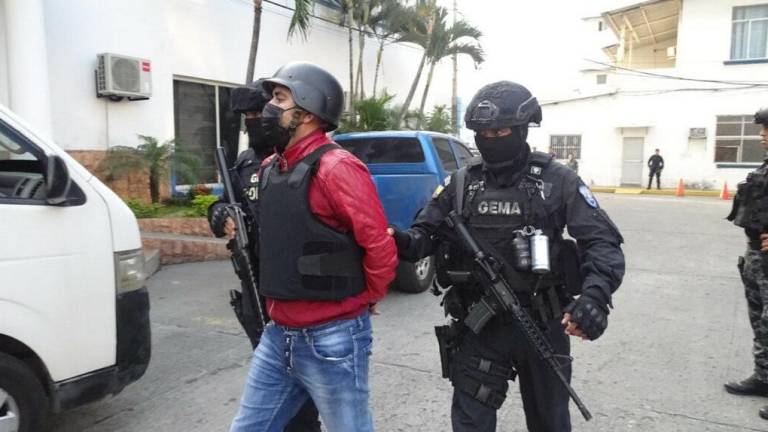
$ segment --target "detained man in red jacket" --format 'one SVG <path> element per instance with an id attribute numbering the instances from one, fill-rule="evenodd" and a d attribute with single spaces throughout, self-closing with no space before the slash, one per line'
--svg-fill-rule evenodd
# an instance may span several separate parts
<path id="1" fill-rule="evenodd" d="M 280 431 L 309 397 L 314 400 L 326 429 L 335 432 L 364 432 L 373 430 L 369 400 L 368 365 L 372 344 L 370 313 L 384 296 L 395 274 L 397 254 L 394 242 L 387 234 L 387 222 L 373 182 L 365 165 L 330 140 L 325 133 L 337 128 L 343 105 L 343 90 L 332 74 L 313 64 L 294 61 L 285 65 L 263 84 L 273 97 L 261 113 L 265 137 L 274 146 L 276 154 L 263 162 L 259 189 L 260 293 L 266 297 L 268 313 L 271 318 L 255 351 L 239 409 L 230 431 Z"/>

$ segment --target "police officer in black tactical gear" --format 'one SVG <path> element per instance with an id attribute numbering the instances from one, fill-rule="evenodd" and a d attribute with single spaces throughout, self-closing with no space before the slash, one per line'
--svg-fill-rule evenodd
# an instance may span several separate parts
<path id="1" fill-rule="evenodd" d="M 258 175 L 262 160 L 273 153 L 273 149 L 267 144 L 261 118 L 262 110 L 272 97 L 263 87 L 263 78 L 246 86 L 233 89 L 231 97 L 231 108 L 234 113 L 243 115 L 248 137 L 249 147 L 239 155 L 229 172 L 236 198 L 244 210 L 249 228 L 249 237 L 254 240 L 249 243 L 256 246 L 258 234 L 255 224 L 258 213 L 258 190 L 259 182 Z M 234 238 L 235 222 L 228 216 L 226 210 L 227 202 L 223 198 L 210 206 L 208 210 L 208 218 L 212 232 L 218 237 Z M 318 410 L 310 398 L 285 428 L 285 432 L 317 432 L 321 431 Z M 260 340 L 260 330 L 245 329 L 254 349 Z M 252 255 L 258 257 L 258 251 L 254 250 Z M 242 305 L 232 305 L 237 308 Z"/>
<path id="2" fill-rule="evenodd" d="M 505 400 L 509 380 L 518 379 L 529 431 L 570 431 L 569 395 L 556 376 L 538 356 L 516 321 L 506 313 L 496 314 L 476 335 L 462 323 L 468 311 L 484 294 L 473 270 L 473 260 L 447 228 L 445 219 L 455 209 L 485 247 L 501 260 L 507 279 L 521 282 L 512 286 L 521 303 L 540 325 L 560 359 L 561 369 L 569 381 L 571 376 L 569 335 L 594 341 L 605 332 L 612 294 L 621 283 L 625 267 L 620 233 L 577 174 L 552 160 L 549 154 L 531 151 L 526 141 L 529 124 L 538 124 L 543 117 L 537 101 L 525 87 L 507 80 L 483 86 L 470 102 L 465 115 L 466 126 L 476 132 L 475 141 L 483 159 L 459 170 L 428 204 L 408 231 L 389 230 L 396 240 L 401 259 L 414 260 L 435 254 L 438 286 L 445 290 L 443 304 L 453 319 L 450 328 L 438 333 L 445 373 L 453 383 L 452 422 L 454 431 L 495 431 L 496 412 Z M 563 237 L 565 227 L 577 243 Z"/>
<path id="3" fill-rule="evenodd" d="M 753 374 L 744 380 L 725 383 L 725 390 L 732 394 L 768 397 L 768 300 L 768 277 L 765 253 L 766 249 L 766 233 L 768 233 L 768 156 L 760 167 L 748 175 L 746 181 L 739 184 L 731 213 L 726 217 L 739 227 L 744 228 L 747 239 L 747 249 L 743 257 L 739 258 L 738 266 L 745 289 L 750 323 L 754 332 L 753 351 L 755 365 Z M 763 108 L 755 114 L 755 123 L 762 126 L 761 135 L 763 148 L 768 152 L 768 108 Z M 763 419 L 768 419 L 768 405 L 758 412 Z"/>

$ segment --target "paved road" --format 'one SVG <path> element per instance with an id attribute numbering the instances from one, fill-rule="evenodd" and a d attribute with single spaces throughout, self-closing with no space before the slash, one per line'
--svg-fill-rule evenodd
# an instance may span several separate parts
<path id="1" fill-rule="evenodd" d="M 723 219 L 730 204 L 714 199 L 601 195 L 597 197 L 612 216 L 625 236 L 628 270 L 624 284 L 615 298 L 608 331 L 598 342 L 574 341 L 575 369 L 573 384 L 596 417 L 586 424 L 572 406 L 575 431 L 768 431 L 768 423 L 757 416 L 757 411 L 768 399 L 736 397 L 722 391 L 722 382 L 751 373 L 750 335 L 742 290 L 734 264 L 744 245 L 742 234 Z M 248 344 L 226 304 L 225 287 L 236 282 L 227 261 L 167 266 L 151 279 L 154 356 L 146 376 L 116 397 L 56 417 L 54 432 L 141 431 L 225 431 L 235 411 L 250 356 Z M 381 305 L 382 315 L 374 318 L 376 337 L 371 373 L 374 416 L 377 431 L 449 431 L 450 384 L 442 379 L 432 327 L 443 320 L 435 297 L 428 293 L 410 295 L 394 292 Z M 499 431 L 525 431 L 518 391 L 514 387 L 500 413 Z"/>

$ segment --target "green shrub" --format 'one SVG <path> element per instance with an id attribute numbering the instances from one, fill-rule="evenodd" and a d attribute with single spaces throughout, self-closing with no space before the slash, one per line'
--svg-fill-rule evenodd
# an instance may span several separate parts
<path id="1" fill-rule="evenodd" d="M 220 199 L 215 195 L 197 195 L 191 202 L 192 208 L 190 212 L 190 216 L 203 217 L 207 216 L 207 213 L 209 206 Z"/>
<path id="2" fill-rule="evenodd" d="M 130 198 L 125 200 L 125 202 L 137 218 L 149 218 L 156 217 L 159 210 L 162 206 L 159 204 L 148 204 L 134 198 Z"/>

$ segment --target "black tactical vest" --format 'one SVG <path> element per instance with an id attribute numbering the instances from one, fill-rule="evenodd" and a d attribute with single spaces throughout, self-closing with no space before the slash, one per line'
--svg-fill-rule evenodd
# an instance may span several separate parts
<path id="1" fill-rule="evenodd" d="M 365 283 L 362 265 L 362 250 L 352 235 L 339 232 L 323 224 L 310 210 L 308 196 L 310 182 L 316 171 L 319 160 L 325 152 L 341 147 L 335 144 L 327 144 L 317 149 L 296 164 L 294 168 L 281 173 L 277 166 L 277 158 L 265 168 L 260 187 L 259 236 L 261 246 L 260 265 L 260 293 L 267 297 L 286 300 L 340 300 L 364 291 Z"/>
<path id="2" fill-rule="evenodd" d="M 736 225 L 746 229 L 747 235 L 751 238 L 759 238 L 759 234 L 768 230 L 768 159 L 759 168 L 749 174 L 746 180 L 738 185 L 731 212 L 727 218 Z"/>
<path id="3" fill-rule="evenodd" d="M 467 166 L 464 181 L 460 179 L 461 173 L 457 173 L 457 197 L 456 208 L 461 209 L 467 223 L 473 230 L 480 241 L 492 247 L 493 251 L 511 265 L 515 259 L 512 242 L 518 230 L 529 229 L 541 229 L 549 238 L 551 271 L 539 287 L 543 287 L 564 284 L 556 251 L 562 240 L 561 228 L 556 226 L 553 215 L 549 215 L 543 203 L 550 193 L 552 185 L 544 183 L 540 178 L 552 158 L 545 153 L 533 152 L 522 178 L 512 186 L 499 186 L 487 179 L 480 164 Z M 472 268 L 472 258 L 453 249 L 447 255 L 453 255 L 452 263 L 438 260 L 438 266 L 454 267 L 449 270 L 467 270 Z M 527 285 L 513 287 L 516 291 L 530 295 L 540 278 L 530 272 L 518 272 Z M 459 200 L 460 189 L 465 192 Z M 438 267 L 438 277 L 442 271 Z"/>
<path id="4" fill-rule="evenodd" d="M 259 211 L 258 207 L 259 189 L 259 171 L 262 159 L 258 157 L 253 149 L 249 148 L 240 155 L 233 166 L 230 170 L 230 177 L 232 180 L 233 188 L 242 194 L 242 202 L 246 205 L 245 211 L 255 222 L 258 218 Z"/>

